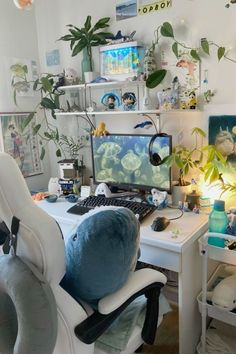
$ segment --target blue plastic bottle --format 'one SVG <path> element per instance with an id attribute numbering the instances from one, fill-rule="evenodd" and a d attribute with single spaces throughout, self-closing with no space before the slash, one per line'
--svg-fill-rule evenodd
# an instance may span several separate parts
<path id="1" fill-rule="evenodd" d="M 225 210 L 225 202 L 221 200 L 215 200 L 213 209 L 209 216 L 209 231 L 212 232 L 222 233 L 226 233 L 227 226 L 228 222 L 228 218 L 226 213 Z M 210 244 L 219 247 L 224 247 L 225 245 L 225 240 L 218 237 L 209 237 L 208 242 Z"/>

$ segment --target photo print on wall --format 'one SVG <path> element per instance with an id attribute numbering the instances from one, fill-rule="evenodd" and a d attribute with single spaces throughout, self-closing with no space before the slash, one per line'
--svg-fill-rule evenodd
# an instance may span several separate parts
<path id="1" fill-rule="evenodd" d="M 14 158 L 18 165 L 24 177 L 27 177 L 43 173 L 41 160 L 40 160 L 38 139 L 36 135 L 33 135 L 33 129 L 36 123 L 35 119 L 24 129 L 23 121 L 26 119 L 30 112 L 18 113 L 12 112 L 14 113 L 0 113 L 0 151 L 3 151 L 9 154 Z"/>
<path id="2" fill-rule="evenodd" d="M 121 0 L 117 0 L 116 5 L 116 20 L 118 21 L 126 19 L 137 16 L 137 0 L 126 0 L 128 1 Z"/>
<path id="3" fill-rule="evenodd" d="M 38 78 L 38 72 L 36 60 L 30 59 L 10 58 L 6 58 L 6 69 L 7 81 L 11 86 L 10 92 L 14 88 L 16 96 L 26 97 L 30 97 L 34 96 L 33 86 L 33 82 Z"/>

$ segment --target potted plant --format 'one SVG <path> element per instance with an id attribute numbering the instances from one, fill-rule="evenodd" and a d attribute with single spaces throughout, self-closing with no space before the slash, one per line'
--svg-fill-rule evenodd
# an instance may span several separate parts
<path id="1" fill-rule="evenodd" d="M 67 41 L 70 42 L 70 47 L 72 51 L 72 56 L 75 56 L 83 50 L 82 70 L 83 76 L 85 72 L 93 72 L 94 67 L 93 66 L 92 51 L 92 47 L 103 45 L 107 43 L 107 39 L 113 36 L 113 34 L 109 32 L 105 32 L 102 30 L 110 25 L 108 23 L 111 18 L 107 17 L 102 18 L 96 22 L 93 27 L 91 21 L 91 16 L 88 15 L 84 24 L 84 27 L 80 28 L 71 24 L 67 25 L 69 28 L 69 34 L 62 36 L 59 40 Z"/>
<path id="2" fill-rule="evenodd" d="M 28 81 L 27 74 L 27 69 L 26 65 L 16 64 L 11 67 L 11 69 L 13 76 L 11 85 L 12 85 L 15 103 L 17 106 L 17 93 L 19 88 L 32 86 L 33 90 L 39 93 L 40 97 L 38 104 L 34 108 L 34 109 L 26 118 L 23 122 L 22 127 L 23 129 L 30 125 L 37 112 L 40 109 L 43 113 L 40 120 L 33 127 L 33 135 L 37 135 L 39 138 L 39 143 L 41 148 L 40 159 L 44 158 L 46 150 L 45 149 L 50 142 L 54 143 L 56 147 L 56 156 L 65 158 L 69 154 L 73 158 L 78 155 L 78 150 L 82 149 L 86 143 L 88 134 L 80 136 L 76 142 L 73 138 L 60 133 L 57 126 L 56 122 L 54 123 L 56 119 L 56 112 L 63 110 L 60 104 L 59 97 L 64 95 L 65 93 L 61 87 L 63 84 L 63 74 L 55 75 L 48 73 L 39 75 L 37 79 L 33 81 Z M 92 122 L 87 118 L 90 128 L 94 129 Z M 70 111 L 69 103 L 67 103 L 68 107 Z M 50 112 L 50 118 L 47 112 Z"/>
<path id="3" fill-rule="evenodd" d="M 222 154 L 212 145 L 203 146 L 202 142 L 206 134 L 202 129 L 195 127 L 192 131 L 191 135 L 193 135 L 195 139 L 195 144 L 190 148 L 183 145 L 178 145 L 173 148 L 172 154 L 164 158 L 164 162 L 169 166 L 173 166 L 177 167 L 178 171 L 178 179 L 177 183 L 173 185 L 172 190 L 172 201 L 173 205 L 177 205 L 179 201 L 184 202 L 186 194 L 190 192 L 191 188 L 191 183 L 187 177 L 192 171 L 192 174 L 197 171 L 204 174 L 204 179 L 210 183 L 220 179 L 221 177 L 221 167 L 226 165 L 226 161 Z M 199 145 L 199 138 L 202 140 Z"/>

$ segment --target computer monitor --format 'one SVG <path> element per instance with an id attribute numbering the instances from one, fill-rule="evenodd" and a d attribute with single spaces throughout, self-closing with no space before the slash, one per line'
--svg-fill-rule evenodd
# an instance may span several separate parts
<path id="1" fill-rule="evenodd" d="M 132 190 L 136 189 L 149 191 L 153 188 L 160 190 L 170 191 L 171 185 L 171 173 L 170 168 L 163 164 L 159 166 L 154 166 L 150 163 L 149 156 L 149 145 L 152 135 L 145 135 L 111 134 L 111 135 L 99 137 L 91 136 L 91 142 L 93 169 L 94 184 L 98 184 L 103 182 L 110 186 L 114 186 L 124 190 Z M 156 138 L 152 148 L 153 152 L 157 152 L 162 159 L 170 154 L 172 142 L 171 135 L 161 136 Z"/>

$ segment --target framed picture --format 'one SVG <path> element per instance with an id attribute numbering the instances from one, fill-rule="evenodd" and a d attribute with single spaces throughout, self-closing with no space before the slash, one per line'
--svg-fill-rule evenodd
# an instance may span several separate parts
<path id="1" fill-rule="evenodd" d="M 209 144 L 214 145 L 221 153 L 226 159 L 230 166 L 236 171 L 236 116 L 232 115 L 221 115 L 217 116 L 209 116 Z"/>
<path id="2" fill-rule="evenodd" d="M 43 173 L 41 160 L 40 160 L 38 139 L 36 135 L 33 135 L 33 128 L 36 123 L 36 119 L 33 119 L 29 125 L 23 130 L 23 125 L 24 119 L 28 116 L 30 112 L 23 112 L 21 113 L 0 113 L 0 150 L 10 154 L 16 161 L 24 177 L 27 177 Z"/>

